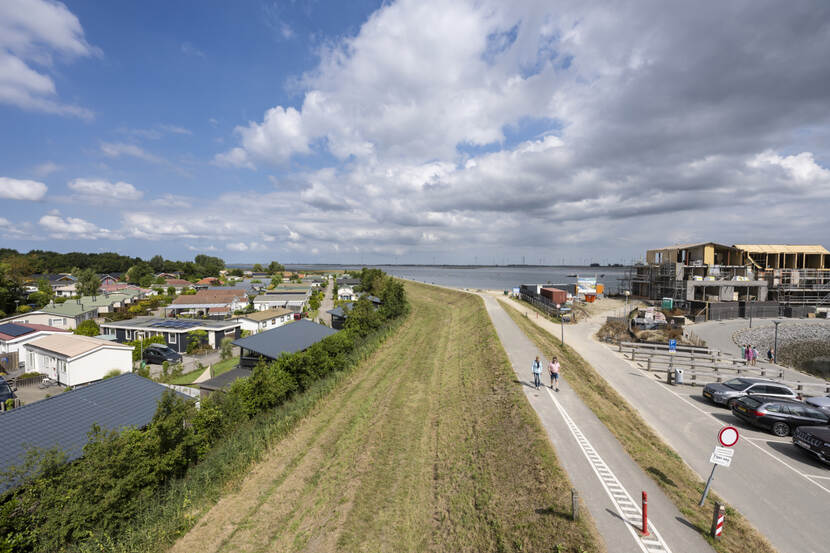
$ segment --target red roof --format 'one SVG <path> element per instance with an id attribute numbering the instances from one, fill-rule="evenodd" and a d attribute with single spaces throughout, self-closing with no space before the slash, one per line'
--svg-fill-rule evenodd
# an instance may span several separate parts
<path id="1" fill-rule="evenodd" d="M 196 282 L 196 284 L 203 285 L 210 285 L 217 282 L 220 282 L 218 278 L 212 277 L 206 277 Z"/>
<path id="2" fill-rule="evenodd" d="M 41 331 L 64 332 L 71 332 L 68 330 L 54 327 L 46 325 L 30 323 L 16 323 L 10 323 L 24 327 L 31 328 L 33 332 Z M 14 337 L 0 332 L 0 340 L 4 340 L 4 341 L 19 337 L 21 336 Z M 27 333 L 22 336 L 25 336 L 32 333 Z"/>
<path id="3" fill-rule="evenodd" d="M 182 279 L 174 278 L 165 279 L 165 284 L 169 286 L 190 286 L 193 284 L 189 281 Z"/>

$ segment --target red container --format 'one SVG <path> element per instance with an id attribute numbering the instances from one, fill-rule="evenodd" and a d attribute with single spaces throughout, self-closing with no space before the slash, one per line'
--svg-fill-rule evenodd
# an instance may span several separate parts
<path id="1" fill-rule="evenodd" d="M 544 297 L 548 299 L 553 303 L 563 305 L 567 300 L 567 292 L 563 290 L 555 288 L 548 288 L 544 287 L 540 289 L 540 294 Z"/>

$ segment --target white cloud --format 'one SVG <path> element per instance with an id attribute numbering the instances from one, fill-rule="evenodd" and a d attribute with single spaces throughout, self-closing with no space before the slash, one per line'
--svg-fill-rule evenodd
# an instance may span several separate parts
<path id="1" fill-rule="evenodd" d="M 214 252 L 219 250 L 214 245 L 202 246 L 198 246 L 188 245 L 187 248 L 190 251 L 198 252 L 202 253 L 207 252 Z"/>
<path id="2" fill-rule="evenodd" d="M 293 108 L 286 109 L 278 106 L 267 111 L 262 125 L 252 122 L 246 127 L 237 127 L 235 131 L 241 136 L 243 147 L 233 149 L 223 154 L 217 155 L 215 159 L 217 164 L 244 167 L 252 167 L 251 157 L 267 160 L 273 163 L 285 163 L 293 153 L 310 153 L 309 139 L 303 127 L 303 121 L 299 112 Z"/>
<path id="3" fill-rule="evenodd" d="M 154 163 L 164 163 L 163 159 L 147 152 L 138 146 L 133 144 L 121 143 L 111 143 L 103 142 L 100 147 L 103 154 L 109 157 L 115 158 L 123 156 L 130 156 Z"/>
<path id="4" fill-rule="evenodd" d="M 80 218 L 70 217 L 62 217 L 56 209 L 41 217 L 39 221 L 40 225 L 49 233 L 50 237 L 58 239 L 123 239 L 121 235 L 104 228 L 99 227 L 93 223 Z"/>
<path id="5" fill-rule="evenodd" d="M 166 132 L 174 134 L 190 135 L 194 134 L 189 129 L 182 127 L 173 125 L 163 124 L 158 126 Z"/>
<path id="6" fill-rule="evenodd" d="M 0 177 L 0 198 L 18 200 L 27 200 L 34 201 L 41 200 L 45 195 L 48 189 L 44 183 L 36 181 L 16 179 L 5 177 Z"/>
<path id="7" fill-rule="evenodd" d="M 192 206 L 194 203 L 194 199 L 184 196 L 165 193 L 160 197 L 152 200 L 152 204 L 168 208 L 186 208 Z"/>
<path id="8" fill-rule="evenodd" d="M 181 46 L 181 52 L 188 56 L 205 57 L 205 53 L 197 48 L 192 43 L 188 42 L 184 42 Z"/>
<path id="9" fill-rule="evenodd" d="M 86 42 L 80 22 L 62 3 L 44 0 L 6 0 L 0 3 L 0 102 L 11 104 L 24 109 L 64 115 L 69 115 L 90 119 L 93 113 L 86 108 L 60 102 L 57 98 L 55 83 L 49 75 L 34 69 L 31 64 L 47 67 L 53 66 L 53 54 L 69 59 L 98 55 L 100 51 Z"/>
<path id="10" fill-rule="evenodd" d="M 132 184 L 121 181 L 115 183 L 101 179 L 94 179 L 76 178 L 67 183 L 68 188 L 74 192 L 82 199 L 89 202 L 130 201 L 140 200 L 143 196 L 143 192 L 135 188 Z"/>
<path id="11" fill-rule="evenodd" d="M 33 169 L 33 173 L 37 176 L 41 177 L 45 177 L 63 168 L 60 165 L 56 164 L 51 161 L 47 161 L 38 165 Z"/>
<path id="12" fill-rule="evenodd" d="M 230 243 L 226 245 L 226 248 L 231 251 L 236 251 L 241 252 L 250 250 L 247 244 L 243 242 L 237 242 L 235 243 Z"/>

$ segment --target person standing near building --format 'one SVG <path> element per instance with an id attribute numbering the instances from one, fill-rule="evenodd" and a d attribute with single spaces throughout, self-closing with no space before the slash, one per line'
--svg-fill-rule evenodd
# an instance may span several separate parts
<path id="1" fill-rule="evenodd" d="M 754 367 L 757 363 L 757 360 L 759 353 L 756 347 L 753 346 L 751 350 L 752 364 Z"/>
<path id="2" fill-rule="evenodd" d="M 552 356 L 549 368 L 551 383 L 550 387 L 553 389 L 555 383 L 556 385 L 555 391 L 559 391 L 558 382 L 560 370 L 560 365 L 556 356 Z"/>
<path id="3" fill-rule="evenodd" d="M 541 384 L 541 378 L 542 366 L 538 355 L 532 363 L 532 371 L 534 379 L 534 385 L 537 390 Z"/>

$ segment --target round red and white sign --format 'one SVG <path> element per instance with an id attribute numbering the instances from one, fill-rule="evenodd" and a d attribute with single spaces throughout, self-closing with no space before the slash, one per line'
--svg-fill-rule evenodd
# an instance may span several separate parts
<path id="1" fill-rule="evenodd" d="M 726 447 L 730 447 L 734 446 L 737 442 L 739 438 L 738 430 L 734 427 L 730 426 L 726 426 L 720 430 L 718 435 L 718 439 L 722 446 Z"/>

